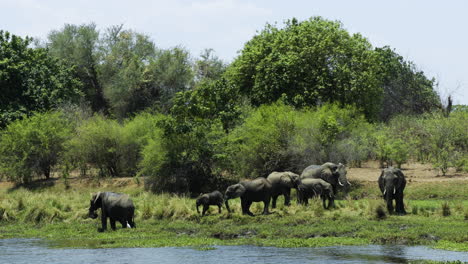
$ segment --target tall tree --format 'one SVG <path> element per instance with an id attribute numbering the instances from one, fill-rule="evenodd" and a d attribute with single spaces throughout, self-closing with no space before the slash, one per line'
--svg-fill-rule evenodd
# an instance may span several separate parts
<path id="1" fill-rule="evenodd" d="M 30 115 L 35 111 L 41 111 L 48 110 L 70 101 L 76 101 L 80 96 L 80 84 L 79 80 L 75 78 L 73 69 L 64 65 L 59 61 L 49 55 L 46 49 L 42 48 L 34 48 L 30 47 L 32 40 L 30 37 L 22 38 L 18 36 L 12 35 L 8 32 L 0 31 L 0 127 L 5 127 L 8 123 L 25 115 Z"/>
<path id="2" fill-rule="evenodd" d="M 76 77 L 80 79 L 83 84 L 83 91 L 88 102 L 90 102 L 91 108 L 95 111 L 107 111 L 107 103 L 104 97 L 102 87 L 98 79 L 99 55 L 99 34 L 94 23 L 89 24 L 75 25 L 67 24 L 60 30 L 53 30 L 48 36 L 47 46 L 50 54 L 57 58 L 61 59 L 69 66 L 76 66 Z"/>
<path id="3" fill-rule="evenodd" d="M 213 49 L 206 49 L 200 54 L 200 58 L 196 60 L 195 65 L 195 79 L 199 81 L 206 79 L 210 79 L 215 80 L 219 79 L 225 71 L 227 65 L 220 59 L 216 56 Z"/>
<path id="4" fill-rule="evenodd" d="M 393 116 L 400 114 L 419 114 L 441 108 L 441 104 L 440 99 L 434 89 L 435 80 L 427 78 L 422 71 L 418 71 L 413 63 L 406 61 L 399 55 L 388 47 L 384 47 L 375 49 L 379 56 L 382 67 L 382 79 L 383 95 L 382 102 L 379 114 L 379 120 L 387 121 Z"/>
<path id="5" fill-rule="evenodd" d="M 229 77 L 239 86 L 241 92 L 249 97 L 254 106 L 274 102 L 282 97 L 286 103 L 299 107 L 313 106 L 328 102 L 338 102 L 342 104 L 351 104 L 362 108 L 368 118 L 375 118 L 378 112 L 382 91 L 378 74 L 379 70 L 376 54 L 367 40 L 359 34 L 349 34 L 339 22 L 328 21 L 319 17 L 315 17 L 299 23 L 296 19 L 288 20 L 282 28 L 269 24 L 245 45 L 239 56 L 231 65 L 227 72 Z"/>
<path id="6" fill-rule="evenodd" d="M 122 26 L 115 26 L 108 29 L 103 37 L 101 50 L 102 58 L 99 79 L 104 89 L 104 94 L 110 105 L 112 113 L 119 118 L 123 118 L 134 112 L 145 108 L 151 105 L 152 99 L 155 95 L 151 89 L 152 76 L 148 71 L 148 65 L 154 60 L 156 53 L 155 46 L 148 36 L 129 30 L 123 30 Z"/>

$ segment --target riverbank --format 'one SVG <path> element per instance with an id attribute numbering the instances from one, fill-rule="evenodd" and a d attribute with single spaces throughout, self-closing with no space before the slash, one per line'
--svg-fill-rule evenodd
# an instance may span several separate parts
<path id="1" fill-rule="evenodd" d="M 272 215 L 251 217 L 240 215 L 240 199 L 229 201 L 235 213 L 228 214 L 224 208 L 221 214 L 217 214 L 217 208 L 211 208 L 208 216 L 200 217 L 196 212 L 194 199 L 170 195 L 157 195 L 144 191 L 143 186 L 131 178 L 109 179 L 100 181 L 77 179 L 70 179 L 67 184 L 59 180 L 38 184 L 31 188 L 15 188 L 5 183 L 0 188 L 0 238 L 46 238 L 53 246 L 62 247 L 91 248 L 182 246 L 191 246 L 209 249 L 212 245 L 248 245 L 286 247 L 314 247 L 321 246 L 383 244 L 424 245 L 445 250 L 468 251 L 468 196 L 466 189 L 468 181 L 463 177 L 452 177 L 446 181 L 409 181 L 405 197 L 407 216 L 382 215 L 380 208 L 384 207 L 375 182 L 356 178 L 352 168 L 347 176 L 354 185 L 348 199 L 336 200 L 337 208 L 332 210 L 323 210 L 319 201 L 314 201 L 307 207 L 294 204 L 289 207 L 283 206 L 281 197 L 278 208 L 272 210 Z M 105 190 L 128 193 L 136 204 L 136 229 L 121 229 L 118 224 L 118 230 L 98 233 L 97 229 L 100 221 L 87 218 L 90 193 Z M 260 214 L 263 204 L 257 203 L 252 206 L 252 211 L 256 214 Z M 408 175 L 409 180 L 413 177 Z"/>

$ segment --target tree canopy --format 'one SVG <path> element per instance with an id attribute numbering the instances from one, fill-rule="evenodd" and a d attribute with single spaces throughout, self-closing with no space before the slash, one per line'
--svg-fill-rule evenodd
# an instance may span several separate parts
<path id="1" fill-rule="evenodd" d="M 81 84 L 74 76 L 74 67 L 68 67 L 49 55 L 46 49 L 42 48 L 35 48 L 31 47 L 32 39 L 28 37 L 22 38 L 5 31 L 0 31 L 0 127 L 4 127 L 8 123 L 25 115 L 29 115 L 34 111 L 41 111 L 48 110 L 70 101 L 76 101 L 80 95 L 79 89 Z"/>

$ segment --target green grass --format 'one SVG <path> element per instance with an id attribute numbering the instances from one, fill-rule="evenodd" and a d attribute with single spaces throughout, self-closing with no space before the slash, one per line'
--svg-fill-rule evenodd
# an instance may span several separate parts
<path id="1" fill-rule="evenodd" d="M 61 185 L 33 190 L 21 188 L 14 190 L 0 189 L 0 238 L 27 237 L 43 238 L 49 240 L 52 246 L 61 247 L 96 248 L 131 247 L 191 246 L 201 250 L 208 250 L 214 245 L 251 245 L 285 247 L 310 247 L 340 245 L 391 244 L 424 245 L 442 249 L 468 251 L 468 199 L 455 199 L 439 195 L 438 199 L 405 199 L 408 215 L 404 216 L 387 215 L 384 211 L 385 217 L 377 214 L 378 208 L 386 208 L 381 198 L 369 197 L 356 200 L 336 200 L 337 208 L 332 210 L 322 210 L 320 200 L 312 201 L 308 207 L 294 204 L 289 207 L 284 207 L 280 198 L 278 208 L 273 210 L 271 215 L 251 217 L 240 215 L 240 199 L 229 201 L 235 213 L 229 214 L 224 208 L 221 214 L 217 214 L 217 208 L 211 208 L 208 215 L 202 218 L 196 212 L 194 199 L 165 194 L 157 195 L 144 191 L 142 187 L 133 184 L 129 186 L 114 185 L 105 182 L 98 184 L 87 184 L 81 187 L 73 186 L 67 190 Z M 97 232 L 100 221 L 87 218 L 87 212 L 91 193 L 99 190 L 110 190 L 130 194 L 136 205 L 136 229 L 117 229 L 117 231 Z M 263 204 L 255 203 L 251 209 L 256 215 L 261 213 Z M 369 193 L 373 191 L 361 186 L 355 193 L 359 191 Z M 419 197 L 417 193 L 413 193 L 413 197 Z M 439 193 L 450 192 L 437 190 Z"/>

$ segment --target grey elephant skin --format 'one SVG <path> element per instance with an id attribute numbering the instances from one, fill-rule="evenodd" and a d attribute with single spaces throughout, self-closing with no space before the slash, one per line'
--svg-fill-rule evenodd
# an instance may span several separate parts
<path id="1" fill-rule="evenodd" d="M 383 169 L 379 177 L 378 181 L 379 187 L 387 204 L 387 208 L 390 214 L 394 212 L 393 200 L 395 200 L 395 210 L 397 214 L 402 215 L 406 214 L 404 207 L 403 198 L 403 194 L 406 184 L 406 180 L 404 175 L 401 170 L 397 168 L 389 167 L 390 168 Z"/>
<path id="2" fill-rule="evenodd" d="M 229 207 L 228 200 L 240 197 L 241 201 L 242 213 L 247 215 L 254 216 L 252 212 L 250 212 L 250 207 L 253 202 L 264 202 L 264 207 L 263 214 L 270 214 L 268 209 L 271 198 L 272 184 L 265 178 L 261 177 L 253 180 L 241 181 L 240 183 L 229 186 L 226 190 L 225 195 L 225 204 L 228 212 L 232 212 Z"/>
<path id="3" fill-rule="evenodd" d="M 101 233 L 107 229 L 107 218 L 109 218 L 111 227 L 114 231 L 116 228 L 116 221 L 120 222 L 123 228 L 129 227 L 134 228 L 136 227 L 134 220 L 134 214 L 135 208 L 133 202 L 128 195 L 124 194 L 109 192 L 99 192 L 92 195 L 92 198 L 90 202 L 89 213 L 89 217 L 94 219 L 98 217 L 96 210 L 100 208 L 101 210 L 101 219 L 102 227 L 97 230 Z"/>
<path id="4" fill-rule="evenodd" d="M 223 204 L 224 199 L 222 193 L 218 191 L 213 191 L 213 192 L 200 195 L 196 200 L 196 208 L 198 213 L 200 214 L 199 207 L 199 206 L 203 205 L 202 216 L 204 216 L 210 205 L 214 205 L 218 206 L 219 212 L 220 214 L 221 212 L 221 208 Z"/>
<path id="5" fill-rule="evenodd" d="M 308 199 L 318 196 L 322 199 L 324 209 L 327 209 L 334 206 L 334 194 L 333 189 L 331 184 L 321 179 L 306 178 L 301 180 L 301 182 L 298 186 L 298 199 L 299 203 L 307 205 L 308 203 Z M 328 199 L 328 206 L 325 204 Z"/>
<path id="6" fill-rule="evenodd" d="M 272 208 L 276 208 L 276 202 L 279 195 L 284 195 L 284 205 L 289 207 L 290 203 L 290 197 L 291 189 L 293 188 L 297 189 L 297 187 L 300 182 L 300 176 L 292 172 L 286 171 L 288 172 L 272 172 L 269 176 L 268 174 L 267 180 L 271 183 L 272 187 L 271 198 L 272 196 Z"/>
<path id="7" fill-rule="evenodd" d="M 321 179 L 331 184 L 332 185 L 334 194 L 338 193 L 337 192 L 337 187 L 340 186 L 347 188 L 352 185 L 350 184 L 346 177 L 347 171 L 345 165 L 341 164 L 342 163 L 337 164 L 329 162 L 320 165 L 311 165 L 304 169 L 301 175 L 301 179 L 310 178 Z"/>

